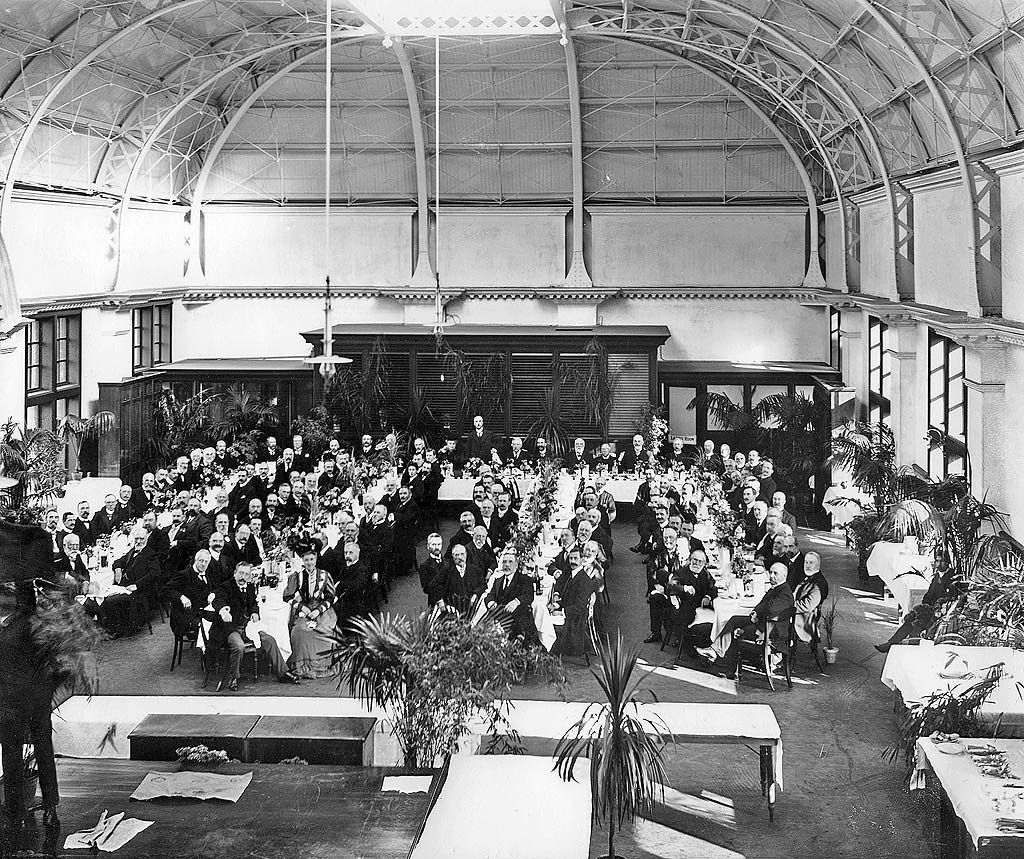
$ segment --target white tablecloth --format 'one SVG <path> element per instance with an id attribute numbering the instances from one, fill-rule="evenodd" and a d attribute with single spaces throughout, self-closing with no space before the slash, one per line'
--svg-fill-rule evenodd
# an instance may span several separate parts
<path id="1" fill-rule="evenodd" d="M 901 611 L 905 613 L 918 604 L 927 590 L 932 578 L 932 561 L 930 557 L 916 554 L 907 554 L 902 543 L 876 542 L 873 547 L 867 561 L 867 570 L 869 575 L 881 579 L 896 599 Z"/>
<path id="2" fill-rule="evenodd" d="M 986 668 L 1000 662 L 1004 663 L 1004 675 L 1000 684 L 981 708 L 982 717 L 993 723 L 1000 718 L 1002 731 L 1010 730 L 1016 735 L 1024 734 L 1024 702 L 1017 690 L 1017 681 L 1024 681 L 1024 652 L 1005 647 L 927 646 L 897 645 L 890 649 L 882 670 L 881 681 L 891 689 L 898 690 L 906 703 L 918 702 L 936 691 L 955 690 L 977 682 Z M 958 656 L 950 668 L 973 672 L 973 676 L 961 679 L 954 677 L 944 678 L 940 676 L 951 654 Z"/>
<path id="3" fill-rule="evenodd" d="M 924 738 L 917 741 L 917 766 L 919 770 L 933 772 L 941 783 L 957 816 L 961 819 L 976 848 L 998 848 L 1005 851 L 1002 855 L 1024 855 L 1024 834 L 999 833 L 996 822 L 997 817 L 1012 817 L 1024 820 L 1024 790 L 1003 787 L 1004 780 L 985 776 L 967 753 L 947 754 L 940 751 L 930 739 Z M 1024 776 L 1024 740 L 979 738 L 961 740 L 960 745 L 990 745 L 1007 752 L 1008 764 L 1019 782 Z M 1015 812 L 996 811 L 992 800 L 996 798 L 1015 797 Z"/>
<path id="4" fill-rule="evenodd" d="M 447 777 L 412 855 L 413 859 L 516 859 L 528 857 L 557 857 L 561 859 L 586 859 L 590 855 L 591 817 L 590 761 L 584 757 L 575 764 L 573 781 L 563 781 L 553 769 L 550 757 L 479 755 L 452 757 Z"/>
<path id="5" fill-rule="evenodd" d="M 871 498 L 860 490 L 852 487 L 843 487 L 832 485 L 826 489 L 821 506 L 832 518 L 833 527 L 847 524 L 863 512 L 862 507 L 872 503 Z"/>

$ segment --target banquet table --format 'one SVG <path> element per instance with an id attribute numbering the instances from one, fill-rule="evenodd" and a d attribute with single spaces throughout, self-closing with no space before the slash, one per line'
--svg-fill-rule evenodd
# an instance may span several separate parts
<path id="1" fill-rule="evenodd" d="M 875 542 L 867 561 L 867 569 L 869 576 L 880 578 L 895 598 L 901 612 L 905 613 L 920 603 L 932 579 L 932 559 L 925 555 L 908 553 L 902 543 L 880 542 Z"/>
<path id="2" fill-rule="evenodd" d="M 846 525 L 863 512 L 863 507 L 872 502 L 870 497 L 857 488 L 832 485 L 825 490 L 821 507 L 830 515 L 833 527 Z"/>
<path id="3" fill-rule="evenodd" d="M 976 682 L 986 668 L 998 663 L 1005 664 L 1002 680 L 980 710 L 981 717 L 987 722 L 1000 722 L 1000 733 L 1024 737 L 1024 702 L 1018 690 L 1017 681 L 1024 681 L 1024 652 L 1007 647 L 931 646 L 896 645 L 891 648 L 884 663 L 881 676 L 882 683 L 900 694 L 906 704 L 918 702 L 935 692 L 961 689 Z M 948 670 L 944 670 L 951 655 L 957 657 Z"/>
<path id="4" fill-rule="evenodd" d="M 943 800 L 940 815 L 940 855 L 944 857 L 975 856 L 984 859 L 999 859 L 1024 856 L 1024 833 L 999 832 L 997 818 L 1007 818 L 1024 821 L 1024 788 L 1005 787 L 1007 783 L 1020 785 L 1024 776 L 1024 739 L 961 739 L 960 746 L 988 744 L 1006 752 L 1009 765 L 1016 778 L 1013 782 L 985 776 L 967 753 L 945 754 L 928 737 L 917 740 L 915 776 L 912 780 L 912 788 L 924 786 L 924 773 L 931 773 L 942 788 Z M 995 804 L 998 800 L 1000 807 L 998 811 Z"/>
<path id="5" fill-rule="evenodd" d="M 717 639 L 731 618 L 739 616 L 748 616 L 750 612 L 758 603 L 767 590 L 767 576 L 755 576 L 753 584 L 753 596 L 737 597 L 732 595 L 734 591 L 722 593 L 713 601 L 711 609 L 699 609 L 691 626 L 710 622 L 712 626 L 710 634 L 712 645 L 718 655 L 723 657 L 725 651 L 717 643 Z M 723 583 L 719 580 L 719 588 L 723 587 Z"/>

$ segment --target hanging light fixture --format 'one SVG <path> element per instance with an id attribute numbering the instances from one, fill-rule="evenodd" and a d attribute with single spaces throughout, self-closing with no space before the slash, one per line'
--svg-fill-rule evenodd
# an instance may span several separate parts
<path id="1" fill-rule="evenodd" d="M 333 333 L 331 325 L 331 291 L 330 274 L 331 252 L 331 224 L 332 110 L 332 0 L 325 0 L 325 106 L 324 193 L 324 256 L 323 261 L 325 278 L 323 342 L 322 355 L 305 359 L 306 363 L 318 366 L 325 382 L 333 375 L 339 365 L 351 363 L 351 359 L 333 355 Z"/>

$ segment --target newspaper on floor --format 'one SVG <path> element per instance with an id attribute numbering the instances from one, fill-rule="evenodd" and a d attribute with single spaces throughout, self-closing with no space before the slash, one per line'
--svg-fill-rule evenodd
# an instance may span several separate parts
<path id="1" fill-rule="evenodd" d="M 233 802 L 237 802 L 252 780 L 252 773 L 231 776 L 204 772 L 149 772 L 131 796 L 132 799 L 144 801 L 164 797 L 182 797 L 202 800 L 219 799 Z"/>
<path id="2" fill-rule="evenodd" d="M 125 818 L 123 812 L 111 816 L 105 811 L 101 814 L 97 826 L 90 830 L 84 830 L 69 835 L 65 840 L 64 849 L 86 849 L 113 852 L 126 844 L 141 832 L 152 825 L 153 821 L 147 821 L 131 818 Z"/>
<path id="3" fill-rule="evenodd" d="M 426 775 L 424 776 L 385 776 L 382 783 L 381 792 L 417 793 L 428 793 L 434 776 Z"/>

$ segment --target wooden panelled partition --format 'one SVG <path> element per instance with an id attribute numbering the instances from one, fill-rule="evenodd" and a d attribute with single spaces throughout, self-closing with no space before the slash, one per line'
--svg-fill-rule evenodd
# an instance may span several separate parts
<path id="1" fill-rule="evenodd" d="M 420 391 L 439 427 L 449 427 L 460 436 L 466 433 L 475 412 L 482 412 L 488 427 L 503 435 L 526 435 L 540 413 L 547 391 L 554 391 L 563 421 L 570 434 L 582 436 L 592 444 L 610 437 L 620 442 L 634 431 L 634 423 L 644 403 L 657 400 L 657 350 L 670 336 L 665 326 L 603 326 L 576 328 L 525 326 L 451 326 L 445 333 L 445 343 L 479 367 L 492 360 L 511 377 L 507 396 L 489 407 L 479 405 L 463 415 L 455 380 L 430 327 L 401 325 L 379 326 L 341 325 L 334 328 L 334 353 L 353 359 L 353 368 L 364 367 L 378 337 L 383 346 L 387 394 L 384 423 L 402 428 L 414 392 Z M 607 350 L 610 373 L 615 381 L 615 396 L 607 427 L 601 427 L 587 415 L 583 404 L 565 381 L 570 367 L 583 365 L 587 343 L 596 336 Z M 303 334 L 318 355 L 322 350 L 321 331 Z M 353 430 L 347 416 L 339 414 L 335 417 L 344 432 Z"/>

